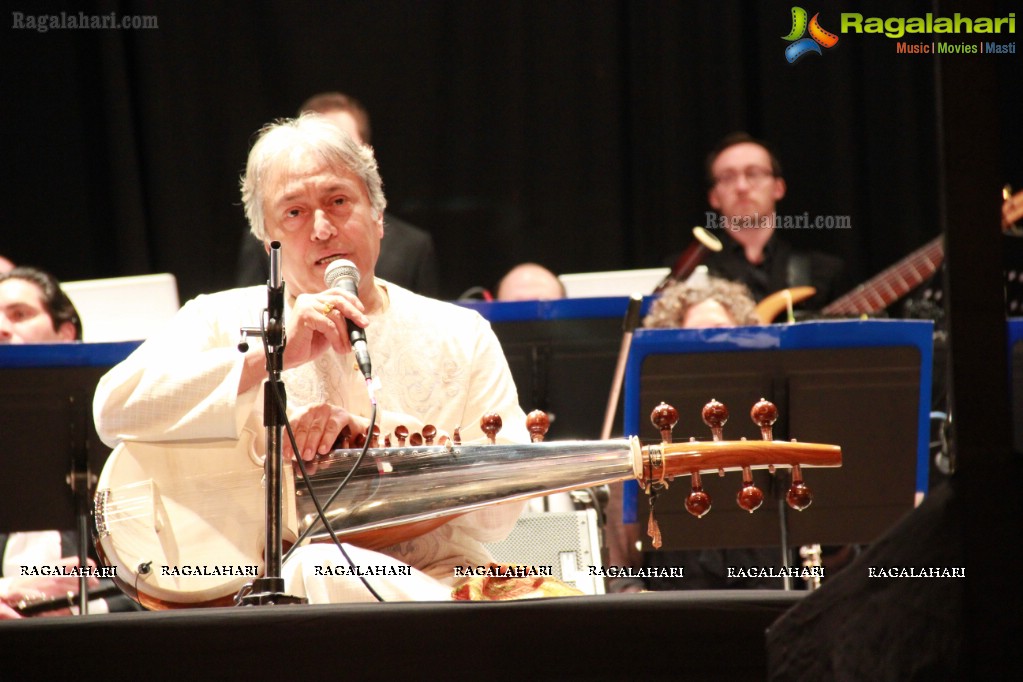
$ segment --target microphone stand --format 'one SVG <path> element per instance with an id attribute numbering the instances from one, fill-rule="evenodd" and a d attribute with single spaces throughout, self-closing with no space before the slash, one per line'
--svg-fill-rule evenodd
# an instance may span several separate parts
<path id="1" fill-rule="evenodd" d="M 271 242 L 266 331 L 266 349 L 268 378 L 264 385 L 264 423 L 266 436 L 265 479 L 266 506 L 265 575 L 256 579 L 236 599 L 239 605 L 267 605 L 305 603 L 306 599 L 284 593 L 284 580 L 282 576 L 283 536 L 282 520 L 283 476 L 282 440 L 286 409 L 286 392 L 281 376 L 283 368 L 283 354 L 286 343 L 284 321 L 284 284 L 281 271 L 280 242 Z M 242 335 L 263 334 L 259 329 L 243 328 Z M 275 397 L 275 389 L 282 399 L 279 404 Z M 238 347 L 243 351 L 247 345 L 243 341 Z"/>
<path id="2" fill-rule="evenodd" d="M 79 390 L 69 397 L 74 417 L 72 422 L 73 440 L 72 468 L 67 480 L 73 492 L 76 512 L 77 536 L 76 540 L 80 571 L 78 579 L 79 585 L 78 597 L 79 615 L 89 615 L 88 559 L 89 523 L 91 507 L 91 498 L 90 491 L 96 483 L 95 478 L 89 470 L 87 433 L 85 425 L 85 416 L 88 403 Z"/>

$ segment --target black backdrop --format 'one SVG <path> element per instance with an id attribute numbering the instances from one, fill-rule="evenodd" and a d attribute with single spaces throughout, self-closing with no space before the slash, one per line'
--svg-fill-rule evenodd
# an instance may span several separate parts
<path id="1" fill-rule="evenodd" d="M 168 271 L 176 274 L 183 298 L 231 285 L 244 221 L 236 187 L 254 131 L 274 117 L 291 115 L 306 95 L 337 88 L 361 97 L 373 115 L 374 139 L 392 211 L 432 232 L 441 253 L 444 295 L 451 298 L 472 285 L 492 286 L 508 266 L 533 259 L 561 272 L 654 266 L 682 248 L 706 209 L 703 161 L 708 148 L 725 133 L 741 128 L 775 142 L 784 163 L 790 192 L 778 209 L 786 214 L 850 215 L 851 230 L 789 232 L 788 239 L 845 256 L 854 282 L 867 278 L 940 232 L 939 137 L 997 136 L 1003 150 L 999 177 L 1023 185 L 1019 55 L 946 56 L 998 61 L 999 90 L 943 93 L 959 105 L 997 109 L 1000 129 L 943 129 L 936 114 L 935 57 L 896 54 L 894 39 L 846 33 L 834 48 L 789 65 L 784 58 L 792 2 L 393 0 L 286 1 L 205 3 L 83 0 L 77 3 L 16 3 L 4 12 L 2 41 L 4 204 L 0 253 L 17 262 L 45 267 L 66 280 Z M 15 30 L 13 15 L 61 12 L 158 16 L 157 30 Z M 842 10 L 877 16 L 972 13 L 962 2 L 821 2 L 808 10 L 821 12 L 821 25 L 837 33 Z M 1001 187 L 989 187 L 992 207 L 977 207 L 990 218 Z M 951 162 L 949 183 L 970 183 Z M 995 3 L 998 17 L 1016 9 L 1010 2 Z"/>

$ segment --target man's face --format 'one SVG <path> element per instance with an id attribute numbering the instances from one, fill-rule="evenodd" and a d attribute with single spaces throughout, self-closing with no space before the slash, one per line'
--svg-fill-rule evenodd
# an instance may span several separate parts
<path id="1" fill-rule="evenodd" d="M 43 304 L 43 295 L 37 284 L 17 278 L 11 278 L 0 282 L 0 343 L 20 344 L 65 342 L 74 340 L 75 332 L 74 326 L 68 322 L 64 323 L 59 330 L 54 330 L 53 323 Z"/>
<path id="2" fill-rule="evenodd" d="M 290 295 L 324 291 L 324 272 L 331 261 L 343 258 L 352 261 L 358 268 L 361 278 L 360 289 L 373 283 L 373 269 L 378 258 L 383 230 L 382 217 L 372 209 L 366 186 L 351 170 L 331 168 L 308 152 L 299 151 L 289 167 L 267 192 L 264 208 L 268 250 L 270 240 L 281 242 L 282 270 Z"/>
<path id="3" fill-rule="evenodd" d="M 714 161 L 711 170 L 715 183 L 708 193 L 708 201 L 724 218 L 753 217 L 763 218 L 774 214 L 776 204 L 785 194 L 785 180 L 773 176 L 770 155 L 762 146 L 752 143 L 740 143 L 727 148 Z"/>

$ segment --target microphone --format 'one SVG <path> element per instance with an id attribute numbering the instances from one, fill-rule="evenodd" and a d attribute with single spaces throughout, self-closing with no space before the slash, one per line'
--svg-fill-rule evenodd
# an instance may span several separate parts
<path id="1" fill-rule="evenodd" d="M 285 345 L 284 324 L 284 284 L 281 267 L 281 245 L 279 241 L 274 241 L 270 243 L 269 260 L 269 278 L 267 284 L 267 294 L 268 298 L 267 315 L 268 320 L 267 331 L 267 340 L 271 348 L 283 349 Z M 275 353 L 271 356 L 276 360 L 281 360 L 282 353 Z M 280 372 L 280 367 L 275 365 L 276 370 Z"/>
<path id="2" fill-rule="evenodd" d="M 343 259 L 330 262 L 325 272 L 324 281 L 327 288 L 337 288 L 357 296 L 360 279 L 360 274 L 355 264 L 348 260 Z M 370 381 L 372 371 L 365 331 L 351 320 L 346 318 L 346 323 L 350 341 L 360 369 L 366 379 Z"/>

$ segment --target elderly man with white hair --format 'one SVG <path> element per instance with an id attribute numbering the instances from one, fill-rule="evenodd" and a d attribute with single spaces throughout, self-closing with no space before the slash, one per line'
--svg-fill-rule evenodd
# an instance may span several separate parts
<path id="1" fill-rule="evenodd" d="M 502 438 L 509 443 L 530 441 L 506 359 L 488 323 L 475 312 L 413 293 L 373 275 L 384 227 L 385 198 L 372 148 L 358 143 L 319 116 L 303 116 L 265 126 L 251 150 L 242 184 L 242 197 L 251 230 L 267 246 L 279 241 L 285 291 L 285 346 L 282 377 L 288 396 L 289 416 L 301 459 L 310 461 L 330 451 L 343 428 L 364 432 L 371 412 L 371 395 L 357 366 L 346 327 L 348 319 L 366 330 L 376 376 L 377 424 L 384 435 L 401 425 L 414 432 L 429 424 L 447 432 L 459 427 L 464 443 L 483 438 L 480 418 L 491 410 L 503 416 Z M 257 324 L 267 303 L 267 288 L 257 286 L 200 296 L 184 305 L 165 333 L 154 336 L 101 380 L 93 406 L 98 431 L 105 442 L 237 439 L 245 425 L 262 424 L 265 359 L 259 343 L 244 353 L 237 349 L 240 328 Z M 411 574 L 370 579 L 383 600 L 450 599 L 457 566 L 486 565 L 492 558 L 481 543 L 501 539 L 513 528 L 522 504 L 512 502 L 464 515 L 422 535 L 376 551 L 347 547 L 357 565 L 411 566 Z M 314 544 L 300 548 L 283 566 L 288 592 L 315 602 L 363 601 L 375 598 L 357 578 L 325 575 L 324 567 L 347 565 L 334 545 Z M 328 266 L 340 258 L 352 262 L 361 276 L 357 294 L 323 284 Z M 294 456 L 289 441 L 284 441 L 285 458 Z"/>

